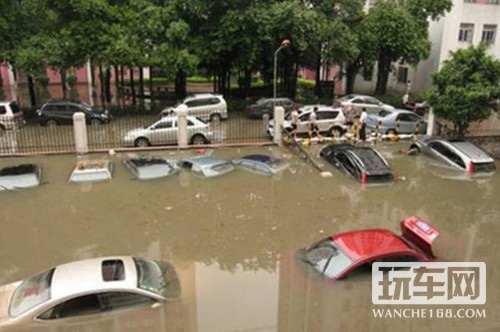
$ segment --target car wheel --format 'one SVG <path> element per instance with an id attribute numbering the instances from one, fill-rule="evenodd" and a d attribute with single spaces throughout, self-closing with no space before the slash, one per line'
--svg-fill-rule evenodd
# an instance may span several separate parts
<path id="1" fill-rule="evenodd" d="M 341 128 L 337 127 L 332 127 L 329 131 L 329 132 L 332 137 L 338 137 L 342 136 L 344 132 Z"/>
<path id="2" fill-rule="evenodd" d="M 390 129 L 388 130 L 387 130 L 386 134 L 389 135 L 397 135 L 397 131 L 394 129 Z"/>
<path id="3" fill-rule="evenodd" d="M 194 145 L 200 145 L 205 144 L 207 143 L 207 139 L 202 135 L 201 134 L 197 134 L 192 137 L 191 142 Z"/>
<path id="4" fill-rule="evenodd" d="M 221 115 L 219 114 L 212 114 L 210 117 L 210 122 L 220 122 L 221 120 Z"/>
<path id="5" fill-rule="evenodd" d="M 54 127 L 58 125 L 58 122 L 56 120 L 50 119 L 51 120 L 47 120 L 45 123 L 46 125 L 50 127 Z"/>
<path id="6" fill-rule="evenodd" d="M 150 143 L 148 139 L 144 138 L 137 138 L 134 143 L 135 146 L 138 147 L 146 147 L 150 146 Z"/>
<path id="7" fill-rule="evenodd" d="M 94 119 L 96 118 L 90 120 L 90 124 L 95 126 L 96 125 L 100 125 L 101 123 L 102 122 L 98 119 Z"/>

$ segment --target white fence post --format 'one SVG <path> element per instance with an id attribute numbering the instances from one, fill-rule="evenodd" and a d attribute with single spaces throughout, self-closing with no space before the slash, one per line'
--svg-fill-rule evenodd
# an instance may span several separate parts
<path id="1" fill-rule="evenodd" d="M 187 106 L 183 105 L 181 105 L 176 109 L 177 119 L 178 124 L 177 127 L 178 127 L 177 136 L 178 144 L 179 148 L 187 148 L 188 144 L 187 122 Z"/>
<path id="2" fill-rule="evenodd" d="M 274 113 L 274 143 L 280 145 L 281 147 L 282 143 L 282 128 L 284 121 L 284 108 L 280 106 L 276 107 L 275 106 Z"/>
<path id="3" fill-rule="evenodd" d="M 428 114 L 427 123 L 427 128 L 426 135 L 431 136 L 433 136 L 434 132 L 435 121 L 435 117 L 434 112 L 432 107 L 431 107 Z"/>
<path id="4" fill-rule="evenodd" d="M 78 112 L 73 115 L 73 125 L 74 133 L 75 149 L 77 154 L 83 154 L 88 153 L 88 144 L 86 126 L 85 114 L 82 112 Z"/>

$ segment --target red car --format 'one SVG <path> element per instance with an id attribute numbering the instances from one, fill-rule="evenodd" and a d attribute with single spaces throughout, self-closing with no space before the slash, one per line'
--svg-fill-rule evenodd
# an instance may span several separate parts
<path id="1" fill-rule="evenodd" d="M 432 249 L 433 243 L 440 233 L 426 221 L 416 216 L 413 216 L 401 222 L 402 235 L 397 235 L 387 229 L 372 229 L 348 232 L 331 236 L 305 249 L 300 258 L 311 265 L 323 276 L 333 279 L 341 279 L 357 268 L 369 264 L 380 261 L 387 262 L 420 262 L 431 261 L 435 259 Z"/>

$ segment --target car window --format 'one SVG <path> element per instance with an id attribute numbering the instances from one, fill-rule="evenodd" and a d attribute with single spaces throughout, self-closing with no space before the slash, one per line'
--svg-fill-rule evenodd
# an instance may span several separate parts
<path id="1" fill-rule="evenodd" d="M 302 113 L 299 117 L 299 121 L 309 121 L 310 113 L 310 112 L 306 113 Z"/>
<path id="2" fill-rule="evenodd" d="M 351 101 L 351 103 L 356 104 L 360 104 L 364 103 L 364 100 L 361 98 L 355 98 L 355 99 Z"/>
<path id="3" fill-rule="evenodd" d="M 185 104 L 188 108 L 193 107 L 195 107 L 199 105 L 198 102 L 198 100 L 192 100 L 185 103 Z"/>
<path id="4" fill-rule="evenodd" d="M 212 99 L 210 98 L 205 98 L 203 99 L 197 99 L 196 102 L 195 106 L 204 106 L 211 105 L 212 103 Z"/>
<path id="5" fill-rule="evenodd" d="M 62 112 L 66 110 L 66 105 L 60 104 L 49 104 L 44 107 L 43 111 L 47 111 Z"/>
<path id="6" fill-rule="evenodd" d="M 33 308 L 49 300 L 50 298 L 50 290 L 54 269 L 52 269 L 38 274 L 26 280 L 17 288 L 12 297 L 9 313 L 12 317 L 16 317 Z"/>
<path id="7" fill-rule="evenodd" d="M 411 255 L 407 255 L 395 254 L 376 260 L 379 262 L 417 262 L 420 260 L 416 257 Z"/>
<path id="8" fill-rule="evenodd" d="M 338 111 L 321 111 L 323 112 L 318 112 L 318 118 L 319 120 L 326 119 L 336 119 L 339 113 Z"/>
<path id="9" fill-rule="evenodd" d="M 187 126 L 194 126 L 194 122 L 193 124 L 192 120 L 188 119 L 187 122 Z"/>
<path id="10" fill-rule="evenodd" d="M 84 110 L 81 108 L 75 105 L 68 105 L 68 111 L 71 113 L 83 112 Z"/>
<path id="11" fill-rule="evenodd" d="M 48 310 L 39 316 L 38 317 L 39 319 L 46 320 L 73 317 L 94 314 L 101 313 L 101 306 L 97 294 L 91 294 L 71 299 L 60 304 Z"/>
<path id="12" fill-rule="evenodd" d="M 378 105 L 379 103 L 380 102 L 376 99 L 370 97 L 366 97 L 364 98 L 365 102 L 365 103 L 374 105 Z"/>
<path id="13" fill-rule="evenodd" d="M 402 113 L 397 116 L 397 120 L 405 122 L 416 122 L 420 119 L 418 117 L 412 114 L 406 113 Z"/>
<path id="14" fill-rule="evenodd" d="M 98 296 L 104 311 L 105 310 L 118 310 L 136 307 L 148 306 L 153 304 L 157 301 L 149 297 L 137 294 L 126 292 L 110 292 Z"/>
<path id="15" fill-rule="evenodd" d="M 211 167 L 212 170 L 218 172 L 223 172 L 227 170 L 232 168 L 231 164 L 229 162 L 225 162 L 225 163 L 218 164 Z"/>
<path id="16" fill-rule="evenodd" d="M 383 117 L 385 117 L 392 114 L 392 112 L 386 110 L 382 110 L 378 112 L 378 116 Z"/>
<path id="17" fill-rule="evenodd" d="M 136 264 L 138 283 L 138 287 L 144 290 L 163 296 L 167 296 L 168 293 L 165 272 L 165 268 L 156 261 L 136 258 L 134 258 L 135 266 Z"/>
<path id="18" fill-rule="evenodd" d="M 163 121 L 155 125 L 154 130 L 160 129 L 164 129 L 173 128 L 174 126 L 173 121 Z"/>
<path id="19" fill-rule="evenodd" d="M 332 240 L 328 239 L 306 251 L 305 257 L 307 261 L 314 265 L 317 270 L 322 274 L 330 278 L 335 278 L 344 272 L 353 262 Z"/>
<path id="20" fill-rule="evenodd" d="M 445 157 L 449 160 L 451 161 L 462 168 L 465 169 L 465 164 L 461 157 L 452 151 L 447 147 L 441 143 L 439 142 L 432 142 L 427 146 L 433 150 Z"/>
<path id="21" fill-rule="evenodd" d="M 0 115 L 3 115 L 7 113 L 6 108 L 5 106 L 0 106 Z"/>
<path id="22" fill-rule="evenodd" d="M 209 104 L 214 105 L 216 105 L 220 103 L 221 102 L 220 99 L 216 98 L 210 98 L 209 103 Z"/>
<path id="23" fill-rule="evenodd" d="M 357 168 L 351 161 L 344 153 L 337 153 L 336 156 L 336 158 L 338 161 L 346 170 L 348 172 L 352 175 L 356 177 L 357 177 L 358 172 Z"/>
<path id="24" fill-rule="evenodd" d="M 19 107 L 17 103 L 15 102 L 11 102 L 10 105 L 11 110 L 14 114 L 19 113 L 23 112 L 22 111 Z"/>

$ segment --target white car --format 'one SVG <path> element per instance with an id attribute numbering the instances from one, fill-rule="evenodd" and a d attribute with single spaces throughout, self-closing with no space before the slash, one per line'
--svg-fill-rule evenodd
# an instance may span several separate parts
<path id="1" fill-rule="evenodd" d="M 167 299 L 176 298 L 180 295 L 180 284 L 176 272 L 170 264 L 147 259 L 123 256 L 82 260 L 65 264 L 47 270 L 23 280 L 0 287 L 0 328 L 13 325 L 32 324 L 47 324 L 74 319 L 78 317 L 93 315 L 98 319 L 104 313 L 111 313 L 134 308 L 153 307 L 165 302 Z"/>
<path id="2" fill-rule="evenodd" d="M 4 130 L 17 129 L 23 126 L 26 122 L 24 118 L 24 113 L 19 107 L 16 102 L 12 101 L 13 102 L 0 102 L 0 130 Z"/>
<path id="3" fill-rule="evenodd" d="M 309 117 L 314 108 L 317 107 L 317 112 L 316 110 L 317 118 L 316 123 L 321 133 L 326 134 L 340 136 L 346 132 L 345 117 L 342 109 L 324 105 L 306 105 L 300 108 L 300 109 L 297 127 L 297 134 L 308 134 L 309 128 Z M 288 113 L 285 117 L 283 125 L 284 130 L 291 132 L 292 128 L 291 119 L 291 113 Z M 268 122 L 267 133 L 272 137 L 274 137 L 274 119 Z"/>
<path id="4" fill-rule="evenodd" d="M 345 109 L 349 106 L 353 106 L 356 111 L 359 115 L 364 108 L 368 114 L 372 114 L 377 113 L 381 110 L 391 110 L 395 109 L 393 106 L 386 104 L 375 98 L 371 96 L 354 94 L 350 94 L 345 96 L 338 99 L 335 104 L 336 107 L 341 107 Z"/>
<path id="5" fill-rule="evenodd" d="M 124 146 L 135 147 L 146 147 L 152 145 L 160 145 L 177 144 L 178 130 L 178 120 L 177 116 L 165 116 L 156 121 L 151 124 L 141 128 L 137 128 L 129 131 L 123 137 L 122 142 Z M 187 116 L 187 124 L 188 142 L 195 145 L 210 143 L 213 137 L 213 133 L 210 129 L 210 125 L 199 118 L 191 116 Z"/>
<path id="6" fill-rule="evenodd" d="M 174 107 L 165 109 L 160 113 L 164 116 L 167 115 L 176 114 L 182 104 L 187 107 L 187 114 L 193 116 L 200 118 L 206 121 L 215 121 L 229 118 L 228 117 L 227 104 L 222 95 L 209 93 L 205 94 L 197 94 L 187 97 L 180 103 Z"/>

